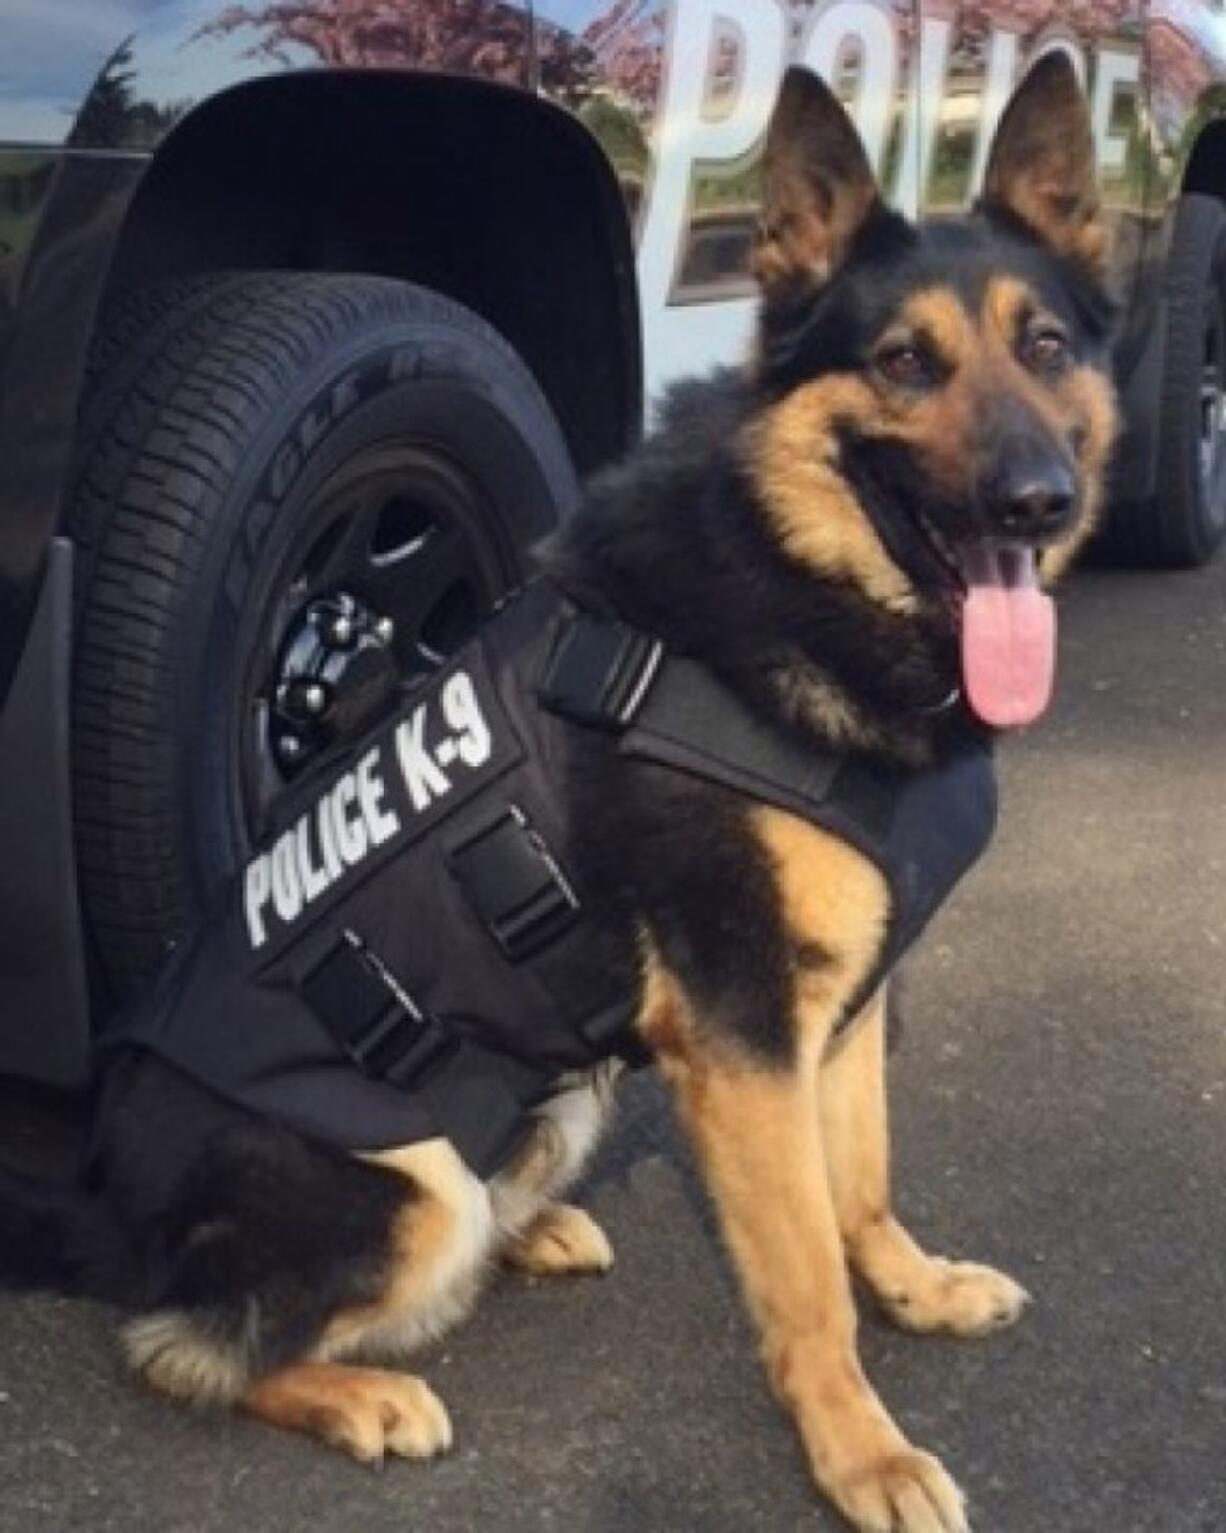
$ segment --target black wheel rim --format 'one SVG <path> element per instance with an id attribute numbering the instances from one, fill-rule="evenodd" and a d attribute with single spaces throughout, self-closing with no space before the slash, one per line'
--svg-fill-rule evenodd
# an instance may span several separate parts
<path id="1" fill-rule="evenodd" d="M 295 781 L 343 754 L 347 746 L 390 713 L 402 696 L 460 646 L 516 577 L 519 564 L 488 494 L 462 466 L 434 448 L 394 443 L 359 453 L 320 489 L 268 583 L 244 687 L 238 745 L 241 811 L 249 841 L 259 839 Z M 286 752 L 296 737 L 301 747 Z M 345 644 L 335 637 L 343 626 Z"/>
<path id="2" fill-rule="evenodd" d="M 1198 429 L 1198 458 L 1202 504 L 1207 526 L 1211 533 L 1218 533 L 1226 523 L 1226 316 L 1221 295 L 1211 292 L 1207 308 L 1201 364 Z"/>

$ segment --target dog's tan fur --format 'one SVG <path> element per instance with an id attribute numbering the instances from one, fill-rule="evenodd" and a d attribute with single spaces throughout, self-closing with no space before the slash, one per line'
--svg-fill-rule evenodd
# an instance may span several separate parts
<path id="1" fill-rule="evenodd" d="M 885 609 L 907 614 L 915 610 L 917 599 L 910 582 L 888 555 L 838 468 L 834 428 L 840 420 L 871 421 L 878 415 L 876 395 L 864 380 L 837 375 L 797 388 L 759 419 L 747 434 L 748 460 L 765 505 L 776 526 L 781 545 L 797 560 L 835 578 L 850 578 L 874 601 Z"/>

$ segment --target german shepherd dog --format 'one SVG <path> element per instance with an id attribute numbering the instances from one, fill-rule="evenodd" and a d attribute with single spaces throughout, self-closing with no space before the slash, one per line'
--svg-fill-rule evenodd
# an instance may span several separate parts
<path id="1" fill-rule="evenodd" d="M 1114 428 L 1104 246 L 1087 113 L 1068 62 L 1054 54 L 1036 65 L 1006 111 L 993 146 L 981 202 L 970 215 L 914 226 L 884 205 L 855 130 L 830 91 L 808 72 L 789 70 L 769 128 L 755 270 L 763 302 L 749 363 L 675 391 L 658 431 L 630 461 L 600 479 L 549 555 L 558 581 L 709 668 L 760 717 L 817 748 L 922 769 L 1042 712 L 1051 683 L 1055 631 L 1046 586 L 1092 529 Z M 677 1098 L 758 1328 L 772 1389 L 794 1417 L 818 1485 L 856 1529 L 948 1533 L 966 1528 L 963 1497 L 941 1463 L 906 1440 L 860 1369 L 849 1266 L 902 1327 L 974 1337 L 1013 1322 L 1027 1296 L 997 1270 L 927 1255 L 891 1215 L 883 1067 L 884 991 L 833 1041 L 832 1026 L 873 966 L 889 914 L 883 875 L 848 844 L 792 816 L 657 764 L 631 761 L 592 731 L 567 778 L 588 886 L 608 888 L 643 1039 Z M 421 1379 L 356 1360 L 399 1355 L 463 1317 L 493 1257 L 534 1274 L 604 1271 L 613 1259 L 605 1235 L 585 1212 L 555 1199 L 588 1153 L 609 1104 L 606 1074 L 569 1081 L 542 1110 L 529 1146 L 487 1186 L 442 1138 L 361 1158 L 330 1151 L 224 1102 L 147 1055 L 130 1053 L 108 1069 L 86 1184 L 58 1199 L 7 1176 L 0 1190 L 0 1258 L 9 1287 L 49 1286 L 116 1297 L 136 1311 L 123 1329 L 128 1357 L 150 1385 L 175 1397 L 237 1405 L 267 1422 L 319 1436 L 363 1461 L 436 1455 L 452 1443 L 446 1409 Z"/>

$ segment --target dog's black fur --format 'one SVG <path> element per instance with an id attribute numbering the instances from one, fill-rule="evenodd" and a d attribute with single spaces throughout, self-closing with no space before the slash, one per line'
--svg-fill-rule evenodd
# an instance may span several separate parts
<path id="1" fill-rule="evenodd" d="M 1111 314 L 1093 241 L 1093 207 L 1019 195 L 1025 156 L 1055 153 L 1038 119 L 1068 117 L 1075 91 L 1059 66 L 1042 66 L 993 163 L 983 207 L 968 218 L 916 228 L 882 205 L 828 95 L 810 79 L 789 76 L 790 104 L 777 113 L 759 271 L 765 292 L 757 355 L 749 365 L 674 389 L 646 446 L 592 485 L 584 510 L 548 555 L 557 578 L 579 598 L 663 639 L 673 651 L 698 657 L 762 717 L 800 741 L 920 768 L 980 741 L 986 728 L 955 695 L 959 684 L 958 601 L 940 548 L 1000 532 L 1011 455 L 1046 456 L 1077 483 L 1074 504 L 1034 541 L 1070 547 L 1090 529 L 1110 429 L 1106 355 Z M 137 1310 L 188 1316 L 195 1344 L 240 1360 L 230 1385 L 198 1391 L 241 1400 L 248 1384 L 314 1353 L 336 1315 L 380 1305 L 404 1256 L 396 1235 L 414 1201 L 432 1196 L 409 1175 L 312 1145 L 230 1106 L 153 1059 L 128 1057 L 112 1066 L 103 1085 L 88 1175 L 81 1188 L 55 1196 L 6 1175 L 0 1185 L 0 1282 L 89 1292 Z M 801 932 L 780 884 L 779 855 L 744 802 L 727 790 L 623 758 L 596 732 L 577 740 L 569 781 L 583 886 L 598 891 L 613 962 L 644 999 L 644 1031 L 686 1089 L 727 1060 L 753 1082 L 785 1080 L 813 1050 L 796 1010 L 800 982 L 838 976 L 838 932 Z M 956 411 L 958 361 L 942 336 L 916 332 L 899 353 L 879 350 L 912 296 L 934 291 L 974 320 L 1005 278 L 1024 294 L 1010 362 L 973 410 Z M 780 501 L 793 470 L 776 466 L 799 421 L 834 491 L 877 541 L 834 530 L 815 556 L 790 537 Z M 858 1500 L 864 1465 L 844 1475 L 824 1448 L 813 1452 L 817 1477 L 858 1526 L 877 1526 Z M 959 1527 L 954 1493 L 914 1468 L 941 1529 Z M 1058 357 L 1028 358 L 1023 330 L 1035 314 L 1063 338 Z M 684 1001 L 685 1023 L 653 1024 L 652 974 Z M 775 1380 L 810 1443 L 842 1428 L 809 1422 L 782 1362 Z M 865 1435 L 858 1397 L 847 1406 L 847 1441 Z M 888 1526 L 913 1527 L 902 1496 Z M 824 394 L 822 384 L 849 379 L 857 392 Z M 841 166 L 836 185 L 822 165 Z"/>

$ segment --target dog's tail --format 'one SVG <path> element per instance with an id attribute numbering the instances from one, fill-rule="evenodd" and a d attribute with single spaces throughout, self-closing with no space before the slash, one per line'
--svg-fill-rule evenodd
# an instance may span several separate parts
<path id="1" fill-rule="evenodd" d="M 105 1203 L 78 1186 L 38 1183 L 0 1166 L 0 1290 L 46 1290 L 123 1302 L 132 1298 L 132 1282 L 137 1269 L 133 1251 L 123 1227 Z"/>

